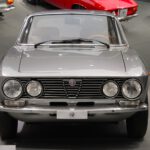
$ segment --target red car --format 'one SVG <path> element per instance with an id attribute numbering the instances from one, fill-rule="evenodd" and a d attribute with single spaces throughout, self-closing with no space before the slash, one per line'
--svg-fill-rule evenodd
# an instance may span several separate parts
<path id="1" fill-rule="evenodd" d="M 108 11 L 115 14 L 120 20 L 127 20 L 136 16 L 138 15 L 136 13 L 138 9 L 138 4 L 133 0 L 27 0 L 27 1 L 35 4 L 36 3 L 40 1 L 44 1 L 48 3 L 56 6 L 57 7 L 65 9 L 80 9 L 97 10 L 101 10 Z"/>

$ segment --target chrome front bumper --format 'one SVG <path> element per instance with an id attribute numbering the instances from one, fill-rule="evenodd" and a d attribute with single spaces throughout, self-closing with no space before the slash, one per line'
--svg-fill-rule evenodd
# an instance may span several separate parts
<path id="1" fill-rule="evenodd" d="M 0 7 L 0 12 L 3 12 L 1 13 L 6 12 L 13 10 L 15 8 L 14 5 L 10 5 L 12 6 Z"/>
<path id="2" fill-rule="evenodd" d="M 133 14 L 135 15 L 132 15 L 124 17 L 118 17 L 118 20 L 121 21 L 126 21 L 138 16 L 138 14 Z"/>
<path id="3" fill-rule="evenodd" d="M 122 107 L 114 105 L 108 105 L 92 107 L 58 107 L 40 106 L 26 106 L 21 108 L 13 107 L 6 107 L 1 104 L 0 105 L 0 110 L 1 112 L 14 113 L 32 114 L 51 114 L 58 113 L 56 112 L 60 110 L 77 111 L 87 111 L 88 114 L 97 114 L 95 113 L 102 114 L 107 114 L 113 113 L 111 114 L 120 113 L 132 113 L 140 111 L 144 111 L 148 109 L 148 108 L 147 104 L 142 104 L 138 106 L 134 107 Z"/>

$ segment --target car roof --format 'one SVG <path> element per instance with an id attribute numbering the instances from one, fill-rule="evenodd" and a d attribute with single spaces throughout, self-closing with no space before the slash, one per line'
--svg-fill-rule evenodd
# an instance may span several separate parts
<path id="1" fill-rule="evenodd" d="M 64 15 L 62 14 L 66 15 L 64 14 L 73 15 L 99 15 L 104 16 L 115 17 L 113 14 L 105 11 L 98 11 L 84 10 L 52 10 L 50 11 L 46 11 L 33 13 L 30 15 L 28 16 L 31 17 L 38 16 L 43 15 L 41 16 L 46 15 L 59 15 L 57 14 Z"/>

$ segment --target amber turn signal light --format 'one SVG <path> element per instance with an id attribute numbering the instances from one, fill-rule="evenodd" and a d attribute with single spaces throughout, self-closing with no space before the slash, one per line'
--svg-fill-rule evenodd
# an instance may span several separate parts
<path id="1" fill-rule="evenodd" d="M 14 0 L 7 0 L 7 4 L 10 5 L 14 3 Z"/>

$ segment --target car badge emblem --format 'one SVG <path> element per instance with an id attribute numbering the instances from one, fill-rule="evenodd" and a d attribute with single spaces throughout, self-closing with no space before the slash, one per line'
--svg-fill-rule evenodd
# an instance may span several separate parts
<path id="1" fill-rule="evenodd" d="M 76 85 L 76 80 L 75 79 L 71 79 L 68 81 L 70 86 L 73 87 Z"/>

